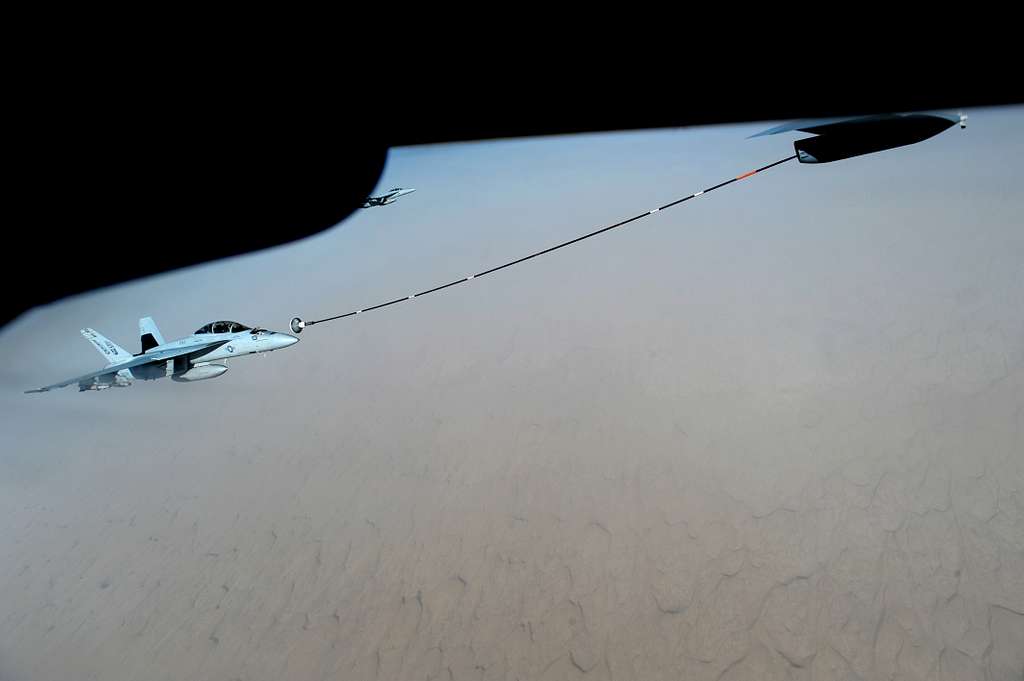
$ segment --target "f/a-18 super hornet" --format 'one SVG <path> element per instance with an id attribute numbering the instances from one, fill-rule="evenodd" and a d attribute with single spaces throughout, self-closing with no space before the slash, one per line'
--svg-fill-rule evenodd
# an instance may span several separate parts
<path id="1" fill-rule="evenodd" d="M 417 191 L 413 188 L 406 188 L 396 187 L 389 190 L 385 193 L 379 196 L 371 196 L 364 201 L 362 208 L 367 208 L 375 206 L 379 206 L 388 205 L 395 202 L 399 198 Z"/>
<path id="2" fill-rule="evenodd" d="M 43 392 L 77 383 L 80 391 L 105 389 L 111 387 L 128 387 L 134 379 L 151 380 L 168 377 L 180 382 L 190 382 L 218 377 L 226 372 L 229 367 L 218 362 L 237 356 L 267 352 L 291 346 L 299 340 L 296 336 L 257 327 L 252 328 L 233 321 L 218 321 L 207 324 L 185 338 L 166 343 L 152 318 L 146 317 L 139 320 L 141 352 L 133 355 L 92 329 L 84 329 L 80 331 L 108 361 L 106 368 L 26 393 Z"/>

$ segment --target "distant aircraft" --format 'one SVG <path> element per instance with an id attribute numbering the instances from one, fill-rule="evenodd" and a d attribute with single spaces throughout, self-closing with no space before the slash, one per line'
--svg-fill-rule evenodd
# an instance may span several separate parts
<path id="1" fill-rule="evenodd" d="M 967 116 L 962 113 L 898 113 L 852 117 L 796 121 L 769 129 L 751 136 L 756 137 L 792 131 L 814 132 L 817 136 L 794 141 L 797 158 L 801 163 L 824 163 L 920 142 L 934 136 L 958 123 L 962 129 L 966 127 Z"/>
<path id="2" fill-rule="evenodd" d="M 413 188 L 406 188 L 396 187 L 379 196 L 369 197 L 364 202 L 361 208 L 366 208 L 376 206 L 388 205 L 395 202 L 399 198 L 417 191 Z"/>
<path id="3" fill-rule="evenodd" d="M 233 321 L 218 321 L 205 325 L 193 334 L 182 339 L 166 343 L 151 317 L 139 319 L 141 352 L 134 356 L 92 329 L 84 329 L 80 331 L 109 362 L 104 369 L 38 389 L 24 391 L 28 393 L 43 392 L 77 383 L 80 391 L 130 386 L 133 379 L 150 380 L 169 377 L 176 381 L 189 382 L 219 377 L 229 368 L 214 361 L 242 355 L 267 352 L 291 346 L 298 341 L 297 337 L 284 333 L 249 327 Z"/>

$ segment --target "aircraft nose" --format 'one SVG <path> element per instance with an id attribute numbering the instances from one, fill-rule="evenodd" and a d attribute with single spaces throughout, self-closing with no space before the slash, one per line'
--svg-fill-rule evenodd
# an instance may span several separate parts
<path id="1" fill-rule="evenodd" d="M 295 344 L 299 341 L 299 337 L 284 333 L 275 334 L 274 342 L 277 347 L 276 349 L 285 348 Z"/>

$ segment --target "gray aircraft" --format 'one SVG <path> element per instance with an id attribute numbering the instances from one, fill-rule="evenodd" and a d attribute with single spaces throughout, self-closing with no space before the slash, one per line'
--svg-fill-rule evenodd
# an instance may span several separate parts
<path id="1" fill-rule="evenodd" d="M 104 369 L 38 389 L 29 390 L 25 393 L 43 392 L 77 383 L 80 391 L 100 390 L 112 387 L 128 387 L 134 379 L 151 380 L 168 377 L 180 382 L 190 382 L 214 378 L 226 373 L 228 366 L 216 362 L 233 357 L 267 352 L 291 346 L 299 340 L 296 336 L 257 327 L 253 328 L 231 321 L 218 321 L 207 324 L 189 336 L 166 343 L 151 317 L 139 319 L 141 352 L 133 355 L 92 329 L 84 329 L 80 331 L 109 362 Z"/>
<path id="2" fill-rule="evenodd" d="M 399 198 L 417 191 L 413 188 L 406 188 L 396 187 L 389 190 L 385 193 L 379 196 L 371 196 L 365 200 L 361 208 L 367 208 L 375 206 L 379 206 L 388 205 L 395 202 Z"/>

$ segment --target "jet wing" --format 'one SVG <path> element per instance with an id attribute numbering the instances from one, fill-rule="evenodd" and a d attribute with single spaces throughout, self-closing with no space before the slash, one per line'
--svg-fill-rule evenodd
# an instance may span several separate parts
<path id="1" fill-rule="evenodd" d="M 761 136 L 778 134 L 784 132 L 799 131 L 817 134 L 846 132 L 855 130 L 867 125 L 884 123 L 907 117 L 916 118 L 938 116 L 954 122 L 958 121 L 960 117 L 946 112 L 921 112 L 919 113 L 896 113 L 880 114 L 851 117 L 828 118 L 792 121 L 752 135 L 748 139 Z"/>
<path id="2" fill-rule="evenodd" d="M 136 357 L 129 361 L 113 365 L 91 373 L 41 388 L 25 391 L 27 393 L 45 392 L 55 388 L 60 388 L 116 373 L 122 370 L 160 362 L 177 357 L 211 350 L 228 342 L 227 340 L 219 340 L 201 344 L 185 346 L 180 348 L 173 348 L 152 352 Z"/>
<path id="3" fill-rule="evenodd" d="M 848 120 L 850 118 L 826 118 L 824 119 L 814 119 L 794 121 L 782 124 L 755 134 L 748 137 L 748 139 L 767 135 L 772 135 L 792 131 L 806 131 L 808 128 L 826 126 Z"/>

